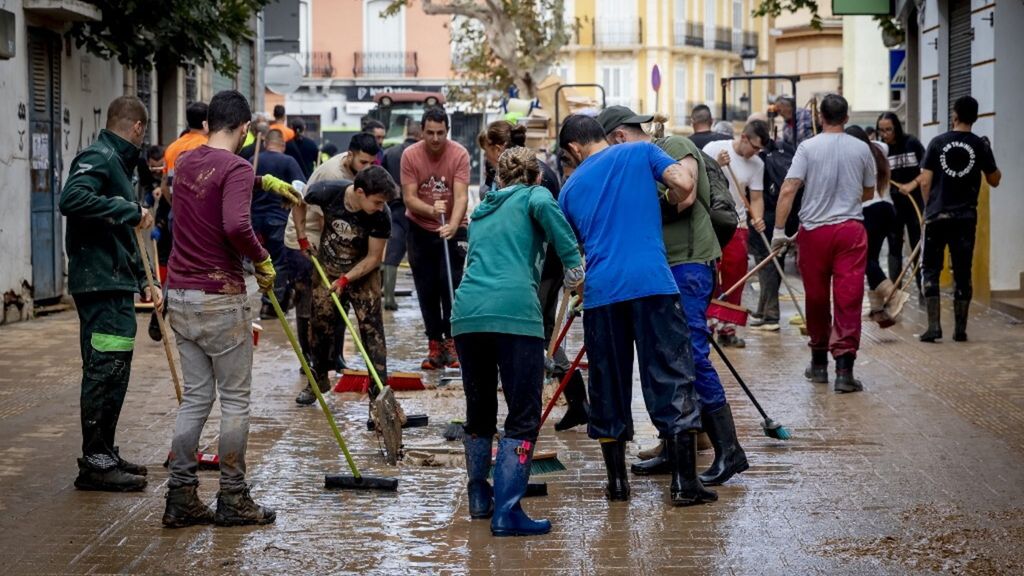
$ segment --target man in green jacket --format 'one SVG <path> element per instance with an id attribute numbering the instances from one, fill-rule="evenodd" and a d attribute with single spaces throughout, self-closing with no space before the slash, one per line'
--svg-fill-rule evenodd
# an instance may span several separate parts
<path id="1" fill-rule="evenodd" d="M 83 365 L 81 400 L 82 458 L 78 459 L 79 471 L 75 486 L 82 490 L 127 491 L 142 490 L 146 485 L 146 467 L 122 460 L 115 444 L 115 430 L 128 385 L 136 330 L 134 295 L 138 293 L 151 298 L 158 309 L 163 300 L 159 289 L 150 294 L 131 228 L 147 228 L 152 225 L 153 218 L 138 201 L 131 178 L 148 123 L 147 109 L 137 97 L 123 96 L 113 100 L 108 109 L 106 126 L 95 142 L 74 158 L 60 198 L 60 210 L 67 218 L 66 249 L 69 258 L 68 281 L 80 320 L 80 342 Z"/>

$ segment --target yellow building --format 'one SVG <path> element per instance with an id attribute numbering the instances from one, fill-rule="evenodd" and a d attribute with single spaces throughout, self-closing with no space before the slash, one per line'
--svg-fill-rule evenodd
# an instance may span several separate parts
<path id="1" fill-rule="evenodd" d="M 751 17 L 751 11 L 758 0 L 566 0 L 566 20 L 578 22 L 578 34 L 564 50 L 565 56 L 553 72 L 567 83 L 597 83 L 605 87 L 608 105 L 626 105 L 641 113 L 660 112 L 670 117 L 669 125 L 674 131 L 687 132 L 687 117 L 691 108 L 700 103 L 708 104 L 717 118 L 721 115 L 722 77 L 743 75 L 740 58 L 740 50 L 746 46 L 758 47 L 757 73 L 768 73 L 770 60 L 767 24 L 764 19 Z M 769 86 L 763 82 L 737 82 L 730 88 L 728 104 L 729 119 L 743 120 L 750 111 L 765 111 Z M 661 83 L 659 94 L 655 94 L 651 81 L 654 64 L 660 69 Z"/>

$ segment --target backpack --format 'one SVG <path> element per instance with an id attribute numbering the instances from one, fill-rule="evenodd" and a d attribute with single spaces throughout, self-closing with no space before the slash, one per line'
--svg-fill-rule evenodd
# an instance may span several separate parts
<path id="1" fill-rule="evenodd" d="M 764 163 L 764 169 L 763 194 L 766 213 L 774 214 L 781 189 L 793 160 L 796 151 L 791 145 L 777 142 L 769 142 L 761 153 L 761 157 Z M 801 186 L 791 208 L 785 227 L 787 235 L 795 234 L 799 226 L 799 220 L 798 216 L 802 201 L 803 187 Z M 773 222 L 769 222 L 768 226 L 773 226 Z"/>
<path id="2" fill-rule="evenodd" d="M 729 183 L 725 174 L 718 162 L 702 151 L 704 166 L 710 185 L 710 206 L 697 194 L 697 200 L 709 214 L 714 231 L 720 245 L 723 249 L 731 240 L 738 226 L 738 217 L 734 200 L 731 194 Z"/>

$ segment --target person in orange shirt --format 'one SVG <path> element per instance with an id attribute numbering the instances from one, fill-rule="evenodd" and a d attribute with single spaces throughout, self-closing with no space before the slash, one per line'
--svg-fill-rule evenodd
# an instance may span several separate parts
<path id="1" fill-rule="evenodd" d="M 207 117 L 208 105 L 203 102 L 194 102 L 186 108 L 186 118 L 188 126 L 188 130 L 166 148 L 164 158 L 163 178 L 159 189 L 154 191 L 154 198 L 158 199 L 165 195 L 169 202 L 171 198 L 175 163 L 181 154 L 205 144 L 208 139 L 208 132 Z"/>
<path id="2" fill-rule="evenodd" d="M 274 119 L 268 128 L 271 130 L 280 130 L 285 139 L 285 142 L 288 142 L 295 138 L 295 131 L 291 128 L 287 126 L 285 108 L 284 106 L 279 104 L 274 106 L 273 113 Z"/>

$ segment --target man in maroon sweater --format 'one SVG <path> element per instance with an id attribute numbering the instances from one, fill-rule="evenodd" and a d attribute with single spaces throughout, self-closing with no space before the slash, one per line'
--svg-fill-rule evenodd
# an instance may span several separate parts
<path id="1" fill-rule="evenodd" d="M 221 91 L 210 101 L 208 114 L 209 142 L 185 154 L 178 163 L 175 180 L 175 235 L 167 282 L 169 315 L 179 351 L 185 384 L 183 401 L 177 415 L 171 453 L 169 489 L 163 523 L 167 527 L 214 523 L 221 525 L 266 524 L 275 521 L 275 512 L 252 501 L 245 480 L 245 456 L 249 424 L 253 353 L 251 334 L 251 305 L 245 289 L 243 259 L 254 261 L 257 281 L 262 292 L 272 289 L 276 275 L 269 254 L 260 244 L 252 228 L 250 210 L 254 183 L 288 198 L 288 185 L 271 177 L 256 179 L 251 165 L 237 155 L 248 130 L 251 114 L 247 100 L 237 91 Z M 215 513 L 196 496 L 198 482 L 196 453 L 200 434 L 218 394 L 221 406 L 219 449 L 220 459 L 220 490 Z"/>

